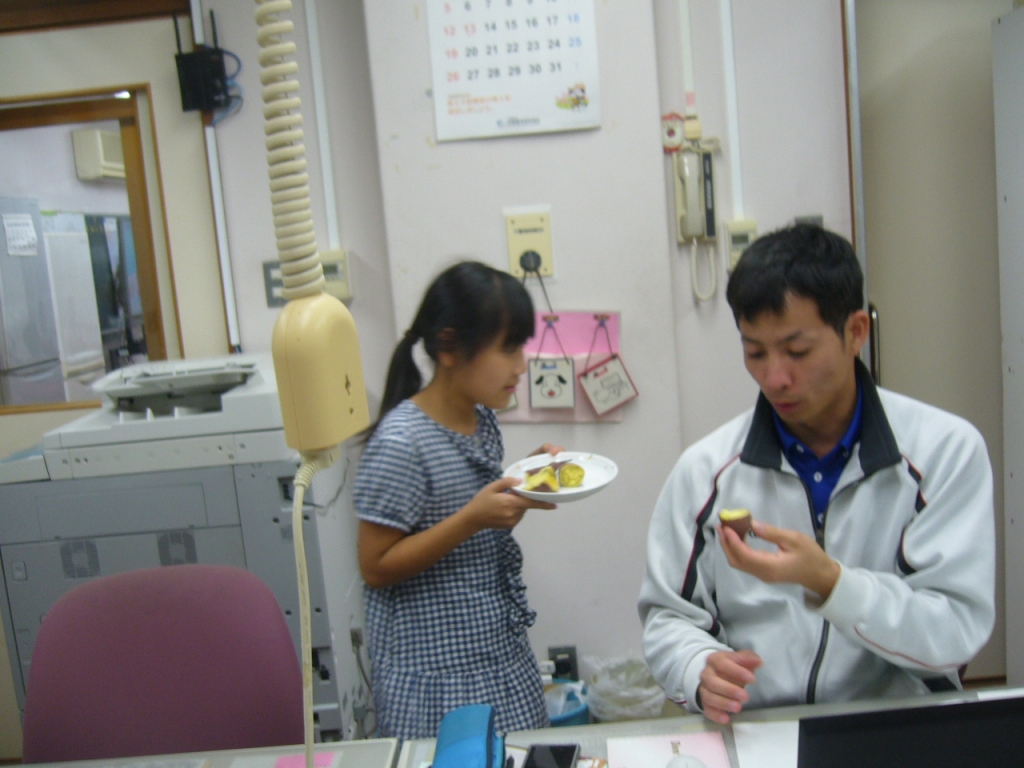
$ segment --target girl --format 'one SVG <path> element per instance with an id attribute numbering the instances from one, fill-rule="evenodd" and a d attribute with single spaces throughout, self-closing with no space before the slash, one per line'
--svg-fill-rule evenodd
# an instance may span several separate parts
<path id="1" fill-rule="evenodd" d="M 366 584 L 366 607 L 374 692 L 380 735 L 407 738 L 434 737 L 444 713 L 463 704 L 494 704 L 498 731 L 542 728 L 548 724 L 539 669 L 526 635 L 536 616 L 527 604 L 521 573 L 522 555 L 510 532 L 529 508 L 555 508 L 508 492 L 518 481 L 502 478 L 503 445 L 494 410 L 506 407 L 526 366 L 522 348 L 534 331 L 534 311 L 528 292 L 509 275 L 476 262 L 462 262 L 446 270 L 429 287 L 412 325 L 396 348 L 390 365 L 380 415 L 362 455 L 353 495 L 359 518 L 359 565 Z M 424 389 L 411 351 L 419 339 L 436 367 L 434 377 Z M 546 445 L 538 451 L 559 452 L 559 447 Z"/>

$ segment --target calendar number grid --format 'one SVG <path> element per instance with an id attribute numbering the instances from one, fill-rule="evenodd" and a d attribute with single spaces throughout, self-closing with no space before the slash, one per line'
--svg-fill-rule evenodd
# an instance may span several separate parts
<path id="1" fill-rule="evenodd" d="M 593 0 L 427 0 L 437 132 L 439 141 L 599 127 L 600 121 L 597 52 Z"/>

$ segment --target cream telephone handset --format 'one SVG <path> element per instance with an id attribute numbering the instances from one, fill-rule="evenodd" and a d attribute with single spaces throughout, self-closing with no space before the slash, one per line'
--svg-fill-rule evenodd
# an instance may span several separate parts
<path id="1" fill-rule="evenodd" d="M 701 203 L 701 171 L 700 156 L 695 152 L 688 149 L 676 152 L 673 158 L 677 228 L 677 237 L 680 243 L 687 243 L 694 238 L 704 236 L 704 218 Z"/>
<path id="2" fill-rule="evenodd" d="M 691 243 L 694 239 L 711 240 L 716 239 L 716 218 L 714 202 L 713 166 L 711 150 L 698 146 L 683 145 L 673 156 L 677 229 L 677 238 L 679 243 Z"/>

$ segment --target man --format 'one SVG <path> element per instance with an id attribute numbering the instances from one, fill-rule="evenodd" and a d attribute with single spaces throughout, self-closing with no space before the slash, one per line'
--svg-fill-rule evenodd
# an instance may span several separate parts
<path id="1" fill-rule="evenodd" d="M 744 253 L 730 279 L 726 293 L 741 335 L 745 365 L 761 389 L 756 406 L 685 450 L 664 486 L 649 528 L 647 569 L 639 601 L 647 663 L 669 697 L 723 725 L 742 708 L 876 697 L 898 697 L 959 687 L 958 671 L 986 642 L 994 623 L 994 530 L 991 468 L 982 436 L 964 419 L 876 386 L 858 356 L 869 332 L 869 318 L 862 308 L 863 278 L 853 249 L 844 238 L 813 225 L 799 225 L 761 237 Z M 721 509 L 750 509 L 754 535 L 744 539 L 718 522 Z"/>

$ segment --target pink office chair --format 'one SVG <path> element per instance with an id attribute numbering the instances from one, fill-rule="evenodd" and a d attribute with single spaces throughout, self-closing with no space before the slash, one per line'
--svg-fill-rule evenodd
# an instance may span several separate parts
<path id="1" fill-rule="evenodd" d="M 278 603 L 269 588 L 256 576 L 240 568 L 206 565 L 179 565 L 139 570 L 99 578 L 67 592 L 45 615 L 32 655 L 25 701 L 23 759 L 25 763 L 96 759 L 295 744 L 303 743 L 302 679 L 297 654 Z"/>

